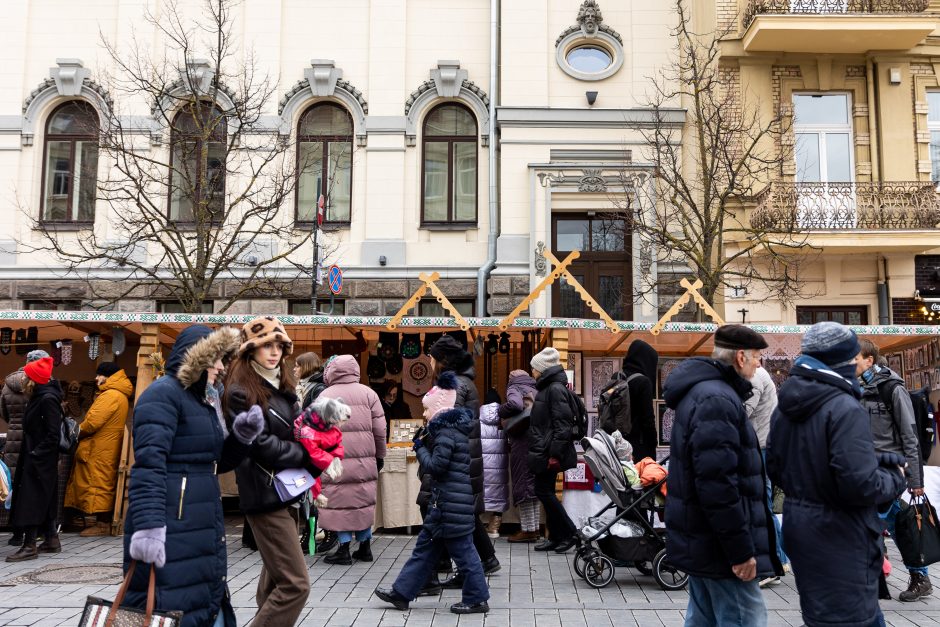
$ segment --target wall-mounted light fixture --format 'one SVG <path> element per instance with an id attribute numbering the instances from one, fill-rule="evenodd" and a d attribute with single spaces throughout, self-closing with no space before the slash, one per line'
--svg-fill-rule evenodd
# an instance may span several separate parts
<path id="1" fill-rule="evenodd" d="M 598 95 L 598 91 L 586 91 L 585 93 L 587 101 L 590 106 L 593 106 L 595 103 Z"/>
<path id="2" fill-rule="evenodd" d="M 387 259 L 385 255 L 379 257 L 379 265 L 383 267 L 387 265 Z"/>
<path id="3" fill-rule="evenodd" d="M 892 85 L 900 85 L 902 81 L 900 68 L 893 67 L 889 69 L 889 83 Z"/>

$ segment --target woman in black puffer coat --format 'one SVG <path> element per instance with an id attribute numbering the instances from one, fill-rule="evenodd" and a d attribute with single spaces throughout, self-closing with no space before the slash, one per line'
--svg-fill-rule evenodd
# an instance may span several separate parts
<path id="1" fill-rule="evenodd" d="M 577 544 L 576 528 L 554 492 L 558 473 L 576 467 L 577 456 L 574 444 L 576 400 L 567 388 L 567 377 L 560 363 L 560 355 L 556 349 L 548 347 L 533 357 L 531 363 L 533 376 L 536 380 L 537 395 L 531 412 L 529 436 L 529 466 L 535 477 L 535 491 L 546 512 L 546 523 L 551 537 L 535 546 L 535 550 L 563 553 Z"/>
<path id="2" fill-rule="evenodd" d="M 458 384 L 455 407 L 468 409 L 471 413 L 472 421 L 469 443 L 471 456 L 470 475 L 474 498 L 474 509 L 477 519 L 473 535 L 474 544 L 483 563 L 485 574 L 491 574 L 501 569 L 493 545 L 479 516 L 485 511 L 484 498 L 484 471 L 482 443 L 479 419 L 480 398 L 474 381 L 475 377 L 474 359 L 453 336 L 445 335 L 433 344 L 430 350 L 433 368 L 438 375 L 447 372 L 453 372 L 456 376 Z M 450 583 L 450 587 L 459 587 L 461 580 L 459 575 Z M 422 476 L 422 491 L 427 494 L 426 479 Z M 425 500 L 419 494 L 419 500 Z"/>
<path id="3" fill-rule="evenodd" d="M 252 623 L 255 627 L 293 625 L 301 614 L 310 590 L 309 577 L 300 544 L 298 525 L 288 508 L 303 498 L 303 493 L 286 502 L 280 500 L 274 484 L 278 471 L 305 467 L 314 477 L 320 475 L 302 446 L 293 438 L 293 419 L 300 412 L 292 374 L 285 364 L 285 358 L 292 352 L 292 343 L 280 321 L 273 317 L 260 317 L 249 322 L 242 328 L 242 342 L 227 381 L 225 408 L 230 419 L 252 405 L 259 405 L 263 411 L 263 429 L 245 460 L 235 469 L 241 507 L 251 526 L 263 563 L 256 596 L 259 609 Z"/>

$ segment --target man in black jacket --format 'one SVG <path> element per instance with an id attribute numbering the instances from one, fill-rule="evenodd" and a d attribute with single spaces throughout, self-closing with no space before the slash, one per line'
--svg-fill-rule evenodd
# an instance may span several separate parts
<path id="1" fill-rule="evenodd" d="M 765 477 L 756 433 L 748 420 L 743 403 L 751 394 L 750 380 L 759 364 L 760 351 L 768 346 L 763 337 L 742 325 L 725 325 L 715 333 L 713 358 L 692 358 L 681 363 L 666 380 L 664 395 L 667 405 L 676 411 L 671 440 L 666 517 L 668 559 L 672 564 L 690 575 L 686 626 L 761 627 L 767 624 L 766 608 L 758 585 L 757 575 L 779 575 L 783 572 L 776 555 L 775 538 L 765 495 Z"/>

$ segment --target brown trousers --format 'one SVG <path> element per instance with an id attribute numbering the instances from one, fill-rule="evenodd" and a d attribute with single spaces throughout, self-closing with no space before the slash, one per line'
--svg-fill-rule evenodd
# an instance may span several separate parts
<path id="1" fill-rule="evenodd" d="M 263 564 L 257 587 L 256 599 L 259 609 L 252 623 L 252 627 L 286 627 L 294 625 L 300 616 L 309 594 L 310 588 L 308 571 L 300 545 L 297 524 L 287 508 L 262 514 L 248 514 L 247 518 L 253 532 Z"/>

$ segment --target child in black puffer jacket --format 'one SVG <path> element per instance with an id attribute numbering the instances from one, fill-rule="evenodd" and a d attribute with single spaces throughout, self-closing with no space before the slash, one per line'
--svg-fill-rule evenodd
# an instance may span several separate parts
<path id="1" fill-rule="evenodd" d="M 428 422 L 427 433 L 416 436 L 414 446 L 421 469 L 431 476 L 431 495 L 428 512 L 411 557 L 403 568 L 391 589 L 376 588 L 375 595 L 400 610 L 406 610 L 427 581 L 444 547 L 456 562 L 458 570 L 463 576 L 462 601 L 450 607 L 456 614 L 487 613 L 489 592 L 479 556 L 473 545 L 473 533 L 476 521 L 475 500 L 470 478 L 471 460 L 469 438 L 474 422 L 472 413 L 464 408 L 454 408 L 457 383 L 454 374 L 446 371 L 422 400 Z M 425 446 L 425 439 L 433 444 Z"/>

